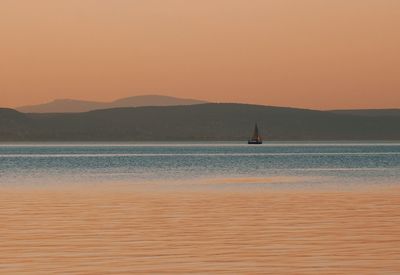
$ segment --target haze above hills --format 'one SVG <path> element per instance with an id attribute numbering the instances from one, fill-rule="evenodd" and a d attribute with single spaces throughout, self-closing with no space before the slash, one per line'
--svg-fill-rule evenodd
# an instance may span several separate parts
<path id="1" fill-rule="evenodd" d="M 156 106 L 165 106 L 188 105 L 206 103 L 206 101 L 192 99 L 180 98 L 170 96 L 154 95 L 142 95 L 138 96 L 134 96 L 115 100 L 111 102 L 103 102 L 89 101 L 70 99 L 58 99 L 44 104 L 24 106 L 16 108 L 16 110 L 26 113 L 65 113 L 86 112 L 94 110 L 127 107 Z"/>

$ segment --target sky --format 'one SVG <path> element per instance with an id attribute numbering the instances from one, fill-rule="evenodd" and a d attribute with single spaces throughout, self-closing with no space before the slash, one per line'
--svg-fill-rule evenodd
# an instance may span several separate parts
<path id="1" fill-rule="evenodd" d="M 107 101 L 123 97 L 146 94 L 157 94 L 200 99 L 216 102 L 237 102 L 319 109 L 360 108 L 400 108 L 400 1 L 394 0 L 107 0 L 0 0 L 0 106 L 9 107 L 42 103 L 60 98 Z"/>

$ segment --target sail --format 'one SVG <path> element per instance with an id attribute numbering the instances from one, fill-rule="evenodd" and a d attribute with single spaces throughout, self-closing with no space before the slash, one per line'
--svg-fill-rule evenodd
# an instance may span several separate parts
<path id="1" fill-rule="evenodd" d="M 257 123 L 256 122 L 254 129 L 252 137 L 248 140 L 248 144 L 262 144 L 262 140 L 259 134 L 259 131 Z"/>
<path id="2" fill-rule="evenodd" d="M 260 139 L 259 132 L 257 124 L 255 124 L 255 126 L 252 138 L 254 140 L 258 140 Z"/>

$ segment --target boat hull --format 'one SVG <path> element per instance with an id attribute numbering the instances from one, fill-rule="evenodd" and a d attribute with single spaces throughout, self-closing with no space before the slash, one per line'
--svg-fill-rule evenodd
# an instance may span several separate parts
<path id="1" fill-rule="evenodd" d="M 262 144 L 262 141 L 256 140 L 250 140 L 249 139 L 248 144 Z"/>

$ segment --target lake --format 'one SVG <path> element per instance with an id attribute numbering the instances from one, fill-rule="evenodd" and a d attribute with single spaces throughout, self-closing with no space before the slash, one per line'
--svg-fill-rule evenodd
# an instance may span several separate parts
<path id="1" fill-rule="evenodd" d="M 0 273 L 9 274 L 251 274 L 400 274 L 400 143 L 348 143 L 270 143 L 252 146 L 240 143 L 72 143 L 0 144 Z"/>

